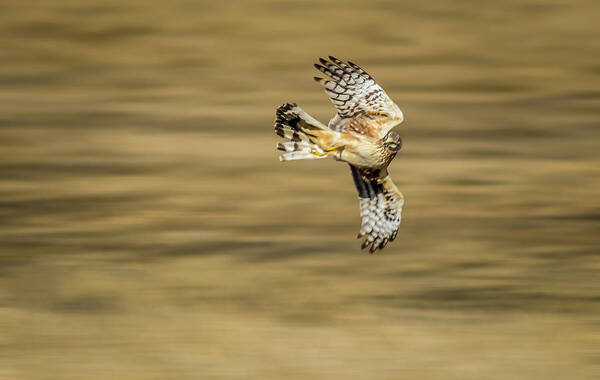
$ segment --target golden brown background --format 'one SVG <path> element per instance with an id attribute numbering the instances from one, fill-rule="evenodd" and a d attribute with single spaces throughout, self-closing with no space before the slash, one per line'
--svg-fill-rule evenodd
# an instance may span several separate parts
<path id="1" fill-rule="evenodd" d="M 596 1 L 275 1 L 4 1 L 0 4 L 0 195 L 0 379 L 600 379 L 600 285 L 599 280 L 600 188 L 600 3 Z M 406 146 L 389 169 L 407 201 L 399 238 L 378 255 L 366 255 L 354 238 L 359 226 L 357 199 L 348 168 L 334 160 L 279 163 L 272 126 L 276 105 L 293 100 L 324 122 L 335 112 L 321 88 L 312 81 L 314 59 L 330 54 L 359 63 L 376 78 L 401 107 L 407 118 L 400 131 Z"/>

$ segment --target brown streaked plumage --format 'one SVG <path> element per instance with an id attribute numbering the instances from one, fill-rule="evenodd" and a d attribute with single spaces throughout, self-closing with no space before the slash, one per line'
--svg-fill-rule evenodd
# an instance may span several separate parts
<path id="1" fill-rule="evenodd" d="M 316 159 L 332 156 L 337 160 L 347 162 L 350 166 L 353 179 L 359 195 L 360 214 L 362 219 L 361 228 L 357 238 L 365 237 L 361 248 L 369 248 L 371 253 L 378 249 L 383 249 L 389 241 L 393 241 L 397 235 L 404 198 L 391 179 L 386 169 L 403 145 L 399 135 L 391 129 L 403 121 L 403 114 L 399 108 L 369 74 L 352 62 L 343 62 L 334 57 L 330 56 L 328 60 L 322 58 L 313 66 L 326 75 L 327 79 L 315 77 L 316 81 L 324 86 L 326 91 L 338 111 L 326 126 L 310 116 L 294 103 L 287 103 L 278 108 L 275 129 L 278 135 L 291 141 L 277 144 L 277 148 L 285 152 L 280 157 L 281 161 L 300 159 Z"/>

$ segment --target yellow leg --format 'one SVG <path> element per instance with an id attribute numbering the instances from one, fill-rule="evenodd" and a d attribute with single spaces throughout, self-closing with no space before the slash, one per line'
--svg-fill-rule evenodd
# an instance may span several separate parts
<path id="1" fill-rule="evenodd" d="M 311 154 L 315 155 L 316 156 L 323 157 L 329 155 L 329 152 L 322 153 L 318 151 L 314 150 L 310 152 L 312 153 Z"/>
<path id="2" fill-rule="evenodd" d="M 311 152 L 314 155 L 321 157 L 327 156 L 335 153 L 335 151 L 342 145 L 334 145 L 330 147 L 324 149 L 324 152 L 320 152 L 315 150 Z"/>

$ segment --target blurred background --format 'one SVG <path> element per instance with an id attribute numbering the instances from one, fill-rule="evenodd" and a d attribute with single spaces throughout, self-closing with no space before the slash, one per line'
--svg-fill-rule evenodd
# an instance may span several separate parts
<path id="1" fill-rule="evenodd" d="M 596 1 L 537 0 L 469 1 L 149 1 L 26 1 L 4 0 L 0 6 L 0 194 L 0 379 L 600 379 L 600 248 L 600 61 L 600 4 Z M 325 123 L 335 113 L 332 104 L 312 78 L 317 57 L 331 55 L 354 61 L 371 73 L 403 110 L 407 119 L 399 129 L 405 146 L 389 169 L 407 201 L 398 240 L 374 256 L 361 251 L 355 237 L 360 225 L 357 197 L 347 166 L 331 160 L 279 163 L 273 127 L 274 111 L 282 102 L 293 101 Z"/>

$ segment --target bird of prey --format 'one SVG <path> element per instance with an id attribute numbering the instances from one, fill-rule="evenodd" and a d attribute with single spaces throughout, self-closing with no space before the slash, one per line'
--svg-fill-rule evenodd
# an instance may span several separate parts
<path id="1" fill-rule="evenodd" d="M 369 248 L 370 253 L 384 248 L 388 242 L 395 239 L 399 228 L 404 198 L 388 174 L 387 168 L 402 146 L 402 141 L 399 135 L 391 129 L 403 121 L 403 114 L 400 109 L 370 75 L 357 65 L 349 61 L 343 62 L 329 55 L 329 60 L 321 58 L 314 66 L 327 78 L 314 77 L 324 88 L 337 110 L 336 115 L 325 125 L 313 118 L 294 103 L 285 103 L 276 110 L 275 132 L 288 141 L 277 144 L 277 149 L 286 152 L 280 155 L 280 161 L 303 159 L 318 159 L 331 156 L 335 159 L 349 164 L 354 183 L 358 192 L 360 211 L 362 222 L 357 238 L 364 238 L 361 248 Z"/>

